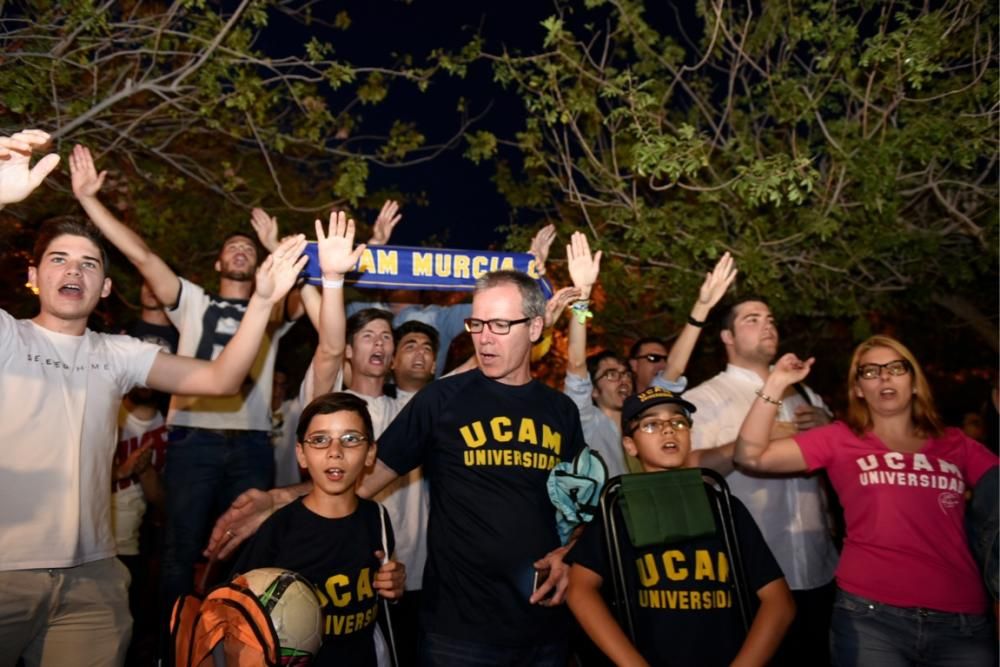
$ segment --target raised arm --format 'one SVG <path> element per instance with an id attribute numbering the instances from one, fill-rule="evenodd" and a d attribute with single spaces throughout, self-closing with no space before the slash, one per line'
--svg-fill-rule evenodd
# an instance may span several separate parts
<path id="1" fill-rule="evenodd" d="M 792 353 L 787 353 L 780 358 L 753 403 L 742 425 L 735 444 L 734 461 L 738 466 L 752 471 L 778 473 L 800 472 L 806 470 L 806 463 L 798 444 L 791 438 L 770 439 L 773 425 L 780 405 L 780 399 L 789 386 L 806 378 L 814 361 L 814 357 L 803 361 Z"/>
<path id="2" fill-rule="evenodd" d="M 147 383 L 151 388 L 173 394 L 192 395 L 229 395 L 237 392 L 257 355 L 273 306 L 284 297 L 305 265 L 307 258 L 301 255 L 306 244 L 303 234 L 287 238 L 262 264 L 256 274 L 256 287 L 237 331 L 216 359 L 209 361 L 162 353 L 158 354 L 148 375 Z"/>
<path id="3" fill-rule="evenodd" d="M 268 214 L 267 212 L 260 208 L 254 207 L 251 212 L 251 224 L 261 245 L 269 252 L 274 252 L 279 245 L 278 228 L 277 218 Z"/>
<path id="4" fill-rule="evenodd" d="M 7 137 L 0 136 L 0 208 L 7 204 L 21 202 L 36 189 L 59 163 L 60 159 L 58 154 L 48 154 L 38 161 L 34 167 L 30 167 L 31 154 L 35 150 L 40 149 L 49 143 L 50 136 L 42 130 L 26 129 Z"/>
<path id="5" fill-rule="evenodd" d="M 272 254 L 280 244 L 277 218 L 269 214 L 261 208 L 253 208 L 251 212 L 251 224 L 262 247 Z M 307 312 L 302 293 L 304 285 L 291 289 L 285 300 L 283 316 L 289 321 L 294 321 Z"/>
<path id="6" fill-rule="evenodd" d="M 586 358 L 586 316 L 590 294 L 599 274 L 602 253 L 599 251 L 592 255 L 585 235 L 580 232 L 574 232 L 566 248 L 569 271 L 573 284 L 580 292 L 578 304 L 571 312 L 568 336 L 567 365 L 567 372 L 579 377 L 587 377 Z"/>
<path id="7" fill-rule="evenodd" d="M 97 198 L 107 173 L 103 171 L 98 174 L 89 148 L 76 144 L 69 158 L 73 192 L 90 219 L 110 242 L 138 269 L 161 303 L 170 308 L 176 305 L 179 296 L 180 284 L 179 278 L 161 258 L 153 252 L 139 235 L 115 217 Z"/>
<path id="8" fill-rule="evenodd" d="M 367 245 L 372 246 L 387 244 L 395 227 L 400 221 L 402 216 L 398 212 L 400 207 L 398 202 L 394 200 L 386 200 L 383 205 L 377 217 L 373 226 L 373 233 Z"/>
<path id="9" fill-rule="evenodd" d="M 556 236 L 555 224 L 550 224 L 541 228 L 533 238 L 530 246 L 529 253 L 534 256 L 535 270 L 539 277 L 546 275 L 546 264 L 550 248 Z"/>
<path id="10" fill-rule="evenodd" d="M 668 381 L 674 382 L 683 375 L 705 321 L 711 310 L 723 296 L 735 279 L 737 273 L 732 256 L 727 251 L 718 261 L 712 271 L 707 273 L 704 281 L 700 288 L 698 297 L 690 312 L 689 320 L 678 337 L 670 352 L 663 375 Z M 700 324 L 691 324 L 696 321 Z"/>
<path id="11" fill-rule="evenodd" d="M 330 391 L 343 364 L 346 345 L 346 316 L 344 304 L 344 275 L 356 266 L 366 246 L 362 243 L 354 249 L 355 224 L 353 220 L 348 220 L 343 212 L 331 212 L 328 233 L 324 233 L 321 221 L 316 220 L 317 249 L 322 273 L 323 287 L 318 330 L 319 340 L 312 362 L 314 378 L 313 386 L 317 395 Z M 303 399 L 311 400 L 311 396 Z"/>

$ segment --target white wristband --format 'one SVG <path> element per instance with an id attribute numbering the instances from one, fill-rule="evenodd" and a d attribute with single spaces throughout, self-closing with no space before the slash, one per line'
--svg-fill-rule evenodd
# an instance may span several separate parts
<path id="1" fill-rule="evenodd" d="M 344 284 L 344 280 L 343 278 L 335 280 L 329 280 L 325 278 L 321 278 L 321 284 L 324 289 L 328 288 L 332 289 L 343 288 Z"/>

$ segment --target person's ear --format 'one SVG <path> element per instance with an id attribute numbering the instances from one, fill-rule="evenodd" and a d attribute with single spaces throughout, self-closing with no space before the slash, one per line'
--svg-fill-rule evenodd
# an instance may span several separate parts
<path id="1" fill-rule="evenodd" d="M 637 360 L 635 359 L 629 359 L 628 362 L 630 369 L 631 370 L 633 374 L 633 379 L 637 371 Z"/>
<path id="2" fill-rule="evenodd" d="M 595 402 L 599 394 L 599 390 L 595 384 L 592 389 L 591 396 L 592 400 Z"/>
<path id="3" fill-rule="evenodd" d="M 637 457 L 638 452 L 637 447 L 632 437 L 628 436 L 623 436 L 622 443 L 625 450 L 630 456 Z"/>
<path id="4" fill-rule="evenodd" d="M 112 287 L 112 281 L 110 277 L 105 277 L 104 280 L 101 293 L 101 298 L 106 298 L 110 295 Z"/>
<path id="5" fill-rule="evenodd" d="M 303 443 L 296 443 L 295 448 L 296 459 L 298 464 L 300 468 L 307 468 L 307 461 L 305 456 L 304 447 Z"/>
<path id="6" fill-rule="evenodd" d="M 544 318 L 540 317 L 534 317 L 529 324 L 530 328 L 530 339 L 532 344 L 536 343 L 541 339 L 544 328 Z"/>
<path id="7" fill-rule="evenodd" d="M 217 272 L 221 272 L 221 264 L 220 260 L 216 260 L 214 264 L 214 270 Z"/>
<path id="8" fill-rule="evenodd" d="M 28 266 L 27 282 L 26 287 L 27 287 L 37 294 L 38 287 L 37 272 L 37 268 L 34 266 Z"/>
<path id="9" fill-rule="evenodd" d="M 377 442 L 373 441 L 370 445 L 368 451 L 366 455 L 365 463 L 365 467 L 372 467 L 375 463 L 377 456 Z"/>
<path id="10" fill-rule="evenodd" d="M 856 397 L 857 397 L 863 400 L 864 398 L 864 394 L 860 386 L 856 381 L 854 384 L 854 389 Z"/>
<path id="11" fill-rule="evenodd" d="M 720 333 L 720 338 L 722 342 L 726 345 L 732 345 L 734 341 L 734 337 L 732 332 L 727 329 L 723 329 Z"/>
<path id="12" fill-rule="evenodd" d="M 353 350 L 352 349 L 352 345 L 348 343 L 345 347 L 345 359 L 350 360 L 352 359 Z"/>

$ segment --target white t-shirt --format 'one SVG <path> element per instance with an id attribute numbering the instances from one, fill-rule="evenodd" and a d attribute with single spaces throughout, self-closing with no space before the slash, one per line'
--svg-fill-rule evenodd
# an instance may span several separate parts
<path id="1" fill-rule="evenodd" d="M 138 555 L 140 527 L 147 508 L 147 504 L 141 485 L 136 478 L 121 479 L 114 483 L 112 497 L 112 527 L 119 555 Z M 118 422 L 118 443 L 115 456 L 115 463 L 123 461 L 140 447 L 153 447 L 152 467 L 158 471 L 162 470 L 167 434 L 162 415 L 158 411 L 151 419 L 140 419 L 122 406 L 119 411 Z"/>
<path id="2" fill-rule="evenodd" d="M 733 494 L 743 502 L 754 518 L 780 566 L 791 590 L 807 590 L 823 586 L 831 581 L 839 558 L 830 533 L 825 495 L 816 476 L 756 477 L 735 470 L 725 478 Z M 753 371 L 729 364 L 725 371 L 686 392 L 682 397 L 694 404 L 697 410 L 693 415 L 692 444 L 693 449 L 713 448 L 735 441 L 744 420 L 756 396 L 755 391 L 763 387 L 764 381 Z M 806 403 L 797 392 L 784 398 L 777 419 L 783 421 L 793 421 L 795 409 Z M 806 388 L 812 404 L 829 412 L 820 397 Z"/>
<path id="3" fill-rule="evenodd" d="M 44 329 L 30 320 L 16 320 L 0 309 L 0 533 L 0 571 L 69 567 L 113 556 L 116 551 L 110 520 L 111 468 L 116 439 L 117 415 L 122 396 L 134 387 L 144 384 L 160 347 L 126 336 L 99 334 L 88 330 L 81 336 L 64 335 Z"/>
<path id="4" fill-rule="evenodd" d="M 240 391 L 233 396 L 221 397 L 188 396 L 174 395 L 171 400 L 167 423 L 171 425 L 211 429 L 250 430 L 270 431 L 272 380 L 278 340 L 293 325 L 276 316 L 269 323 L 256 358 Z M 200 286 L 180 277 L 181 288 L 178 303 L 174 308 L 166 310 L 167 316 L 179 331 L 178 354 L 206 360 L 215 359 L 235 333 L 246 311 L 248 300 L 228 299 L 206 293 Z"/>

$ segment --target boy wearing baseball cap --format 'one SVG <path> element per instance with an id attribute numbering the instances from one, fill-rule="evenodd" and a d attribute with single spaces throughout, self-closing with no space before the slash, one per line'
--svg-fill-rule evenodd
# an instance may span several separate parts
<path id="1" fill-rule="evenodd" d="M 611 577 L 601 516 L 586 527 L 579 541 L 566 558 L 572 565 L 566 602 L 593 642 L 617 665 L 675 664 L 680 665 L 766 665 L 794 616 L 794 603 L 781 571 L 745 506 L 733 497 L 733 510 L 739 547 L 743 556 L 746 586 L 757 594 L 753 600 L 753 618 L 749 633 L 743 632 L 724 544 L 718 534 L 667 544 L 634 548 L 625 531 L 619 545 L 626 568 L 627 590 L 635 616 L 637 643 L 633 644 L 618 624 L 605 601 L 603 585 Z M 638 458 L 645 473 L 683 468 L 690 449 L 693 405 L 667 390 L 654 387 L 626 398 L 622 410 L 623 446 L 628 453 Z"/>

